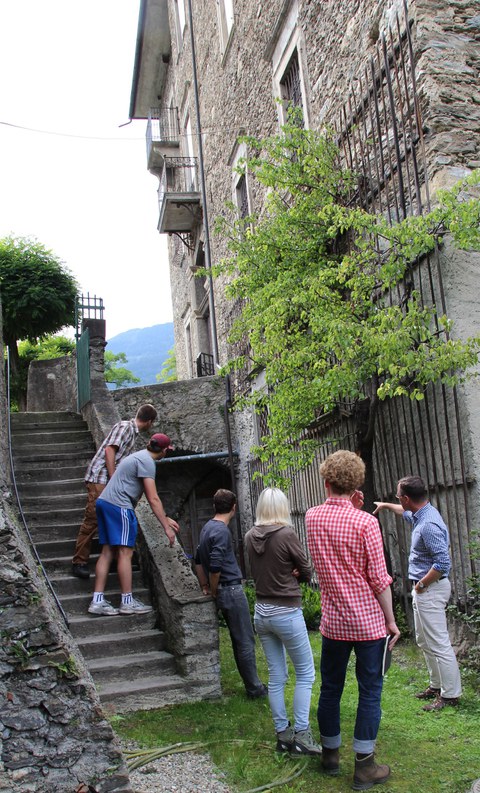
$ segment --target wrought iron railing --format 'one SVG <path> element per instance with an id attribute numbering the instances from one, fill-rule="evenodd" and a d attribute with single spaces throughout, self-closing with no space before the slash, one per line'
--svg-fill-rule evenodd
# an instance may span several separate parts
<path id="1" fill-rule="evenodd" d="M 197 377 L 201 377 L 210 376 L 215 374 L 214 357 L 212 354 L 206 353 L 200 353 L 196 359 L 196 367 Z"/>
<path id="2" fill-rule="evenodd" d="M 158 199 L 160 211 L 167 195 L 172 193 L 179 194 L 198 193 L 198 160 L 194 157 L 165 157 L 158 190 Z"/>
<path id="3" fill-rule="evenodd" d="M 84 319 L 104 319 L 104 308 L 103 299 L 88 293 L 85 295 L 78 295 L 75 306 L 75 329 L 76 341 L 80 338 L 82 331 L 82 323 Z"/>
<path id="4" fill-rule="evenodd" d="M 180 130 L 178 118 L 178 109 L 174 107 L 167 108 L 150 108 L 146 133 L 147 157 L 149 159 L 152 146 L 155 143 L 164 143 L 168 144 L 179 143 L 180 137 Z"/>

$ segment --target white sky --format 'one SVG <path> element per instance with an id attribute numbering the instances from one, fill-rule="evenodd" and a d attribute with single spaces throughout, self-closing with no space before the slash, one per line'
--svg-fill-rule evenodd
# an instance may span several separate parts
<path id="1" fill-rule="evenodd" d="M 0 0 L 0 229 L 0 235 L 33 236 L 60 257 L 78 280 L 82 291 L 104 298 L 107 338 L 128 330 L 172 321 L 166 238 L 158 233 L 157 179 L 146 171 L 145 121 L 137 121 L 119 129 L 128 119 L 139 5 L 137 0 Z M 58 134 L 45 134 L 5 125 L 10 124 Z"/>

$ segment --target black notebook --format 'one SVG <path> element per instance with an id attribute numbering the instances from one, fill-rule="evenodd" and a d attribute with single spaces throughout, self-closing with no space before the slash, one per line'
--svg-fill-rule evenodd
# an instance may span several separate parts
<path id="1" fill-rule="evenodd" d="M 389 635 L 385 638 L 384 647 L 382 665 L 382 675 L 385 675 L 390 667 L 392 659 L 392 651 L 388 647 L 392 637 Z"/>

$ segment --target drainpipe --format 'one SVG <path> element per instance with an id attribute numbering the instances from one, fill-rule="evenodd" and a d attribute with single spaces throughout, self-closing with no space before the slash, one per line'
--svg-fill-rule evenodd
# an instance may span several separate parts
<path id="1" fill-rule="evenodd" d="M 206 185 L 203 152 L 202 129 L 201 125 L 199 95 L 193 24 L 192 5 L 192 0 L 187 0 L 188 4 L 190 38 L 191 44 L 193 79 L 196 115 L 198 138 L 198 147 L 201 190 L 203 209 L 203 220 L 205 240 L 204 248 L 206 269 L 208 273 L 209 285 L 209 304 L 212 347 L 215 368 L 219 365 L 218 343 L 216 323 L 216 315 L 214 302 L 213 283 L 211 268 L 211 259 L 210 238 L 207 203 Z"/>
<path id="2" fill-rule="evenodd" d="M 231 478 L 232 491 L 237 495 L 236 488 L 236 481 L 234 464 L 232 442 L 230 424 L 231 394 L 231 386 L 230 377 L 227 375 L 225 379 L 226 392 L 226 396 L 224 404 L 224 417 L 227 440 L 227 445 Z M 243 542 L 238 501 L 237 499 L 237 507 L 234 518 L 235 519 L 238 549 L 239 563 L 243 574 L 245 577 L 246 571 Z"/>

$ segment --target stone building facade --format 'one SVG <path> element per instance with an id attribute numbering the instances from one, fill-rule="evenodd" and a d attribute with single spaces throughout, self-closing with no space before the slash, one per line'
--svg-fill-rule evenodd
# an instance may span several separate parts
<path id="1" fill-rule="evenodd" d="M 480 70 L 480 1 L 388 0 L 273 0 L 267 4 L 258 0 L 145 0 L 141 2 L 130 116 L 147 119 L 148 168 L 159 177 L 159 231 L 168 233 L 178 378 L 195 378 L 202 373 L 200 355 L 214 355 L 223 365 L 232 354 L 226 341 L 236 307 L 225 297 L 225 280 L 195 276 L 198 267 L 217 262 L 227 253 L 226 240 L 212 233 L 215 218 L 225 213 L 226 202 L 232 202 L 241 214 L 260 210 L 265 195 L 252 179 L 235 171 L 235 165 L 246 152 L 238 137 L 245 133 L 261 137 L 277 132 L 284 118 L 286 104 L 301 105 L 305 125 L 318 130 L 327 124 L 337 131 L 344 160 L 369 176 L 385 156 L 387 164 L 377 178 L 377 193 L 396 218 L 427 209 L 439 187 L 449 186 L 480 165 L 480 106 L 477 99 Z M 394 495 L 395 478 L 415 469 L 425 478 L 454 527 L 455 587 L 460 595 L 466 591 L 465 580 L 473 571 L 467 547 L 479 517 L 478 464 L 480 457 L 480 422 L 474 385 L 450 394 L 432 388 L 422 414 L 399 403 L 394 418 L 383 408 L 382 433 L 376 440 L 375 464 L 378 489 L 384 498 Z M 480 326 L 474 287 L 479 255 L 454 253 L 447 248 L 441 256 L 421 267 L 431 288 L 425 299 L 438 305 L 455 321 L 460 336 L 476 335 Z M 235 440 L 239 453 L 238 484 L 248 518 L 251 472 L 249 453 L 258 431 L 253 416 L 236 414 Z M 386 534 L 395 575 L 405 579 L 405 535 L 386 520 Z M 301 477 L 290 494 L 300 523 L 309 499 Z M 425 426 L 428 437 L 419 451 L 405 451 L 404 436 L 422 434 Z M 346 428 L 335 430 L 340 441 L 348 436 Z M 370 197 L 370 209 L 382 211 Z M 199 161 L 204 163 L 204 191 Z"/>

